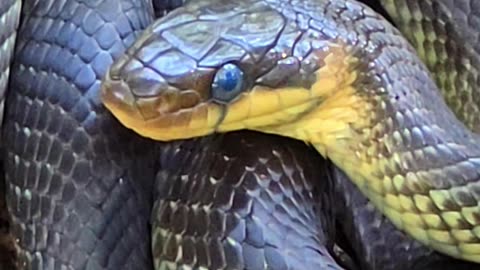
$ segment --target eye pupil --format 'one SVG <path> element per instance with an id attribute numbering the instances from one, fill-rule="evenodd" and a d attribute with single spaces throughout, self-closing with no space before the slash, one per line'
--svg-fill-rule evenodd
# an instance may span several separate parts
<path id="1" fill-rule="evenodd" d="M 244 73 L 240 68 L 234 64 L 228 63 L 221 67 L 217 72 L 213 81 L 212 88 L 212 95 L 215 99 L 219 101 L 224 102 L 228 101 L 234 98 L 239 93 L 243 90 L 244 78 L 243 79 Z"/>
<path id="2" fill-rule="evenodd" d="M 236 86 L 238 82 L 236 81 L 240 78 L 238 78 L 238 74 L 233 71 L 229 70 L 230 71 L 226 71 L 225 76 L 226 77 L 222 80 L 221 84 L 224 89 L 224 90 L 229 92 L 235 89 L 235 85 Z"/>

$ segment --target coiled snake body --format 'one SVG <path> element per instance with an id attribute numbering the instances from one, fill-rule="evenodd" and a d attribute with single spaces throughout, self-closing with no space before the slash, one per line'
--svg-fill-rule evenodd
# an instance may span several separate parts
<path id="1" fill-rule="evenodd" d="M 19 266 L 28 269 L 153 269 L 183 269 L 323 269 L 340 267 L 329 253 L 335 240 L 334 217 L 342 221 L 341 226 L 358 257 L 359 268 L 380 269 L 471 267 L 469 263 L 439 255 L 398 231 L 380 215 L 339 170 L 333 169 L 308 146 L 284 138 L 246 132 L 217 135 L 195 140 L 159 144 L 140 137 L 121 126 L 100 102 L 100 85 L 108 67 L 118 58 L 108 74 L 102 101 L 122 123 L 149 137 L 172 139 L 245 128 L 307 140 L 348 174 L 376 206 L 410 235 L 444 253 L 476 261 L 476 138 L 448 112 L 429 74 L 401 36 L 380 17 L 354 1 L 337 0 L 269 1 L 193 1 L 150 27 L 141 37 L 139 32 L 152 22 L 152 5 L 147 1 L 23 0 L 22 16 L 11 73 L 3 130 L 8 208 L 19 249 Z M 467 45 L 453 52 L 453 56 L 434 61 L 426 46 L 424 55 L 439 72 L 437 81 L 464 94 L 469 106 L 457 106 L 456 111 L 472 128 L 476 127 L 475 108 L 474 84 L 462 82 L 475 80 L 476 63 L 474 50 Z M 418 20 L 416 1 L 397 1 L 384 1 L 389 9 Z M 451 35 L 441 35 L 437 37 L 412 35 L 418 41 L 431 40 L 436 49 L 451 46 Z M 448 6 L 433 0 L 432 12 L 419 18 L 442 15 Z M 3 7 L 18 12 L 20 1 L 8 1 Z M 450 74 L 451 61 L 469 69 Z M 7 33 L 14 33 L 15 20 L 5 20 L 12 23 Z M 137 43 L 122 57 L 123 52 L 138 37 Z M 435 172 L 421 173 L 435 167 L 447 176 Z"/>

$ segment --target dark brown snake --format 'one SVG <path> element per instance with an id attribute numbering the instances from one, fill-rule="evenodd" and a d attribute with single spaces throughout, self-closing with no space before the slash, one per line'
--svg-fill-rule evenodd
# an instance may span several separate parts
<path id="1" fill-rule="evenodd" d="M 149 1 L 23 0 L 21 21 L 16 40 L 16 50 L 11 67 L 2 140 L 5 149 L 6 199 L 11 221 L 10 229 L 19 250 L 17 265 L 23 269 L 293 269 L 339 269 L 343 267 L 362 269 L 474 269 L 474 264 L 449 258 L 421 245 L 397 229 L 375 209 L 346 176 L 305 144 L 285 138 L 245 131 L 169 143 L 157 143 L 143 138 L 124 128 L 100 102 L 100 84 L 108 67 L 139 37 L 141 30 L 152 22 L 154 12 Z M 432 45 L 413 34 L 411 40 L 420 39 L 429 65 L 447 89 L 461 82 L 477 69 L 477 54 L 467 46 L 451 48 L 454 40 L 467 37 L 474 44 L 476 36 L 469 24 L 478 10 L 473 1 L 427 1 L 420 7 L 413 0 L 389 9 L 416 15 L 414 24 L 406 18 L 406 25 L 423 25 L 428 30 L 435 29 L 448 50 L 442 48 L 432 39 Z M 8 27 L 1 27 L 0 44 L 12 49 L 16 24 L 13 16 L 21 1 L 7 0 L 0 5 L 0 14 Z M 459 93 L 473 106 L 453 105 L 455 112 L 471 126 L 476 126 L 476 97 L 473 90 Z M 443 15 L 444 9 L 452 10 L 457 23 L 466 31 L 446 35 L 440 27 L 449 16 Z M 353 262 L 342 262 L 333 251 L 335 243 L 342 245 L 352 258 Z M 451 75 L 452 63 L 462 63 L 463 59 L 472 59 L 471 68 Z M 0 90 L 6 89 L 6 70 L 11 61 L 1 57 Z M 447 54 L 439 64 L 428 56 L 429 46 Z M 361 7 L 355 1 L 330 0 L 331 5 L 348 3 L 347 10 Z M 418 10 L 435 11 L 418 17 Z"/>

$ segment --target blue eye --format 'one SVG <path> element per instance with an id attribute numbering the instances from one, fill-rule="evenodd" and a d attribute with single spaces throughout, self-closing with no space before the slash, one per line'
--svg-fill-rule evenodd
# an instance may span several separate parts
<path id="1" fill-rule="evenodd" d="M 211 88 L 213 98 L 218 101 L 225 102 L 231 101 L 234 98 L 243 90 L 244 82 L 244 73 L 239 67 L 234 64 L 229 63 L 221 67 L 217 72 L 214 78 Z"/>

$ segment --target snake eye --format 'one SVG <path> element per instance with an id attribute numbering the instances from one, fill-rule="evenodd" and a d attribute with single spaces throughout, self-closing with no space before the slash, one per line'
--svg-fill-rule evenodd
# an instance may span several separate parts
<path id="1" fill-rule="evenodd" d="M 214 78 L 211 88 L 211 93 L 213 98 L 218 101 L 225 102 L 231 101 L 234 98 L 244 89 L 244 73 L 236 64 L 228 63 L 221 67 L 217 72 Z"/>

